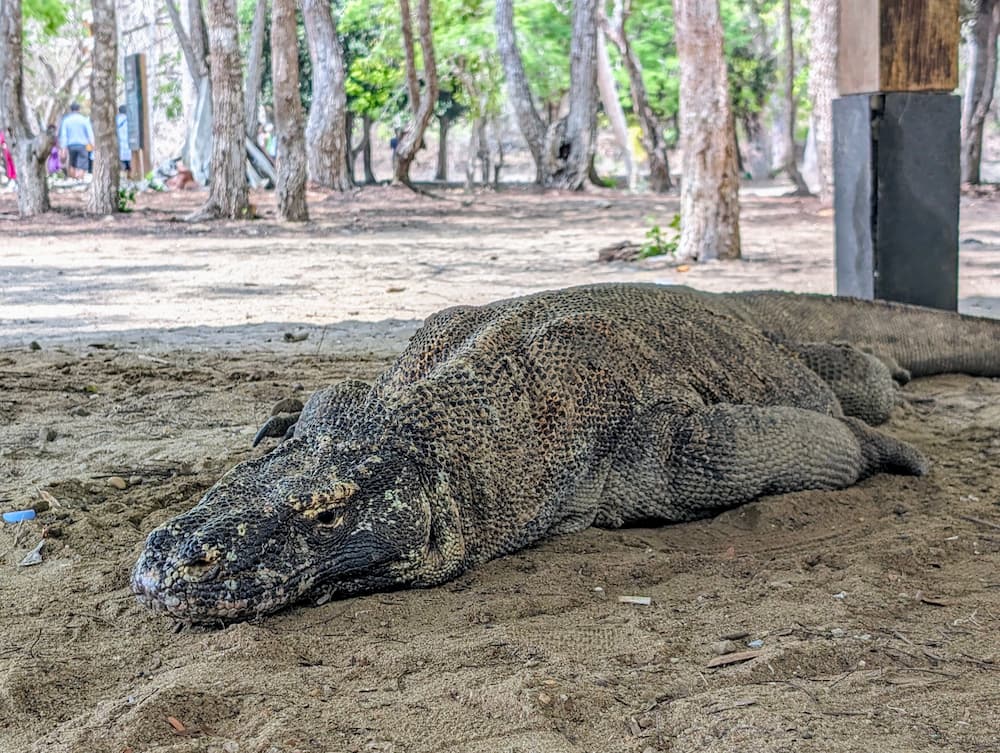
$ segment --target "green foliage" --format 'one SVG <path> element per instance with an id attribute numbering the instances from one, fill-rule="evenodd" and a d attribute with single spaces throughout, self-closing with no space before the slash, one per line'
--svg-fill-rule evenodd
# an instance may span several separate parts
<path id="1" fill-rule="evenodd" d="M 626 28 L 631 45 L 643 68 L 643 79 L 651 107 L 660 120 L 669 120 L 679 112 L 679 61 L 677 54 L 672 3 L 659 0 L 635 0 Z M 633 107 L 630 96 L 628 79 L 624 70 L 618 70 L 618 90 L 623 96 L 623 107 L 629 108 Z M 617 57 L 612 45 L 613 60 Z M 677 139 L 674 133 L 671 140 Z"/>
<path id="2" fill-rule="evenodd" d="M 157 87 L 153 95 L 153 107 L 162 108 L 169 120 L 175 120 L 183 116 L 183 104 L 181 80 L 181 76 L 161 76 Z M 159 62 L 160 68 L 179 69 L 182 62 L 182 51 L 178 49 L 174 52 L 161 55 Z"/>
<path id="3" fill-rule="evenodd" d="M 32 20 L 37 22 L 42 33 L 49 36 L 54 36 L 67 21 L 69 13 L 66 3 L 61 0 L 22 0 L 22 13 L 25 20 Z"/>
<path id="4" fill-rule="evenodd" d="M 120 213 L 127 213 L 132 212 L 136 201 L 137 190 L 134 185 L 128 185 L 119 188 L 117 198 L 117 208 Z"/>
<path id="5" fill-rule="evenodd" d="M 675 256 L 679 246 L 680 214 L 674 214 L 667 227 L 673 231 L 669 236 L 655 221 L 646 232 L 645 236 L 646 240 L 640 248 L 638 258 L 643 259 L 661 255 Z"/>
<path id="6" fill-rule="evenodd" d="M 514 20 L 519 50 L 521 54 L 527 78 L 538 107 L 544 111 L 548 107 L 556 107 L 569 89 L 569 68 L 571 32 L 570 3 L 557 3 L 550 0 L 519 0 L 514 7 Z"/>

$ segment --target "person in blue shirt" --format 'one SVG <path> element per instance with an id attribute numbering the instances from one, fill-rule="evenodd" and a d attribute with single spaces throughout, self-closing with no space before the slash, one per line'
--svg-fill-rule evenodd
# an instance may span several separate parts
<path id="1" fill-rule="evenodd" d="M 70 111 L 61 121 L 58 140 L 68 156 L 67 167 L 69 177 L 80 180 L 89 169 L 90 163 L 90 150 L 94 142 L 93 128 L 90 119 L 81 113 L 79 103 L 74 102 L 70 107 Z"/>
<path id="2" fill-rule="evenodd" d="M 118 113 L 116 117 L 116 127 L 118 140 L 121 169 L 127 173 L 131 171 L 131 159 L 132 155 L 129 143 L 129 133 L 127 113 L 127 109 L 125 105 L 121 105 L 118 109 Z"/>

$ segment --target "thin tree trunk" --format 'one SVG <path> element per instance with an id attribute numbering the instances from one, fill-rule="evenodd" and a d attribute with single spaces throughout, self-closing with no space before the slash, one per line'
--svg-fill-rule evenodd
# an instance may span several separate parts
<path id="1" fill-rule="evenodd" d="M 23 83 L 23 48 L 21 0 L 3 0 L 0 4 L 0 124 L 13 157 L 17 175 L 19 213 L 21 217 L 28 217 L 49 211 L 50 207 L 46 175 L 46 161 L 53 145 L 53 138 L 45 130 L 36 135 L 32 130 L 25 106 Z"/>
<path id="2" fill-rule="evenodd" d="M 603 27 L 609 38 L 617 47 L 621 56 L 629 78 L 633 108 L 640 125 L 643 147 L 646 151 L 649 164 L 649 186 L 651 191 L 659 193 L 668 191 L 672 188 L 666 142 L 663 136 L 664 129 L 651 107 L 644 82 L 641 64 L 633 50 L 625 30 L 625 24 L 631 12 L 631 0 L 616 0 L 612 19 L 603 18 Z"/>
<path id="3" fill-rule="evenodd" d="M 193 220 L 214 218 L 249 219 L 252 213 L 249 201 L 246 165 L 243 83 L 235 0 L 208 0 L 211 65 L 211 84 L 213 109 L 211 174 L 209 199 L 201 210 L 189 218 Z"/>
<path id="4" fill-rule="evenodd" d="M 117 26 L 115 0 L 91 0 L 94 39 L 90 87 L 91 91 L 91 117 L 94 133 L 93 176 L 88 199 L 87 211 L 94 214 L 108 215 L 118 211 L 119 165 L 119 156 L 116 120 Z"/>
<path id="5" fill-rule="evenodd" d="M 438 181 L 446 182 L 448 178 L 448 135 L 450 124 L 450 119 L 446 116 L 438 116 L 439 134 L 437 165 L 435 175 L 435 180 Z"/>
<path id="6" fill-rule="evenodd" d="M 410 185 L 409 170 L 418 150 L 423 145 L 423 136 L 432 116 L 438 93 L 438 83 L 432 36 L 430 13 L 430 0 L 418 0 L 417 13 L 418 30 L 423 60 L 423 73 L 424 89 L 421 95 L 417 78 L 412 29 L 412 21 L 409 0 L 400 0 L 400 4 L 409 96 L 413 120 L 404 131 L 397 145 L 393 182 Z"/>
<path id="7" fill-rule="evenodd" d="M 839 0 L 810 0 L 809 92 L 812 103 L 812 124 L 814 129 L 819 181 L 819 197 L 822 203 L 828 205 L 833 202 L 833 127 L 832 104 L 837 95 L 837 72 L 838 18 Z"/>
<path id="8" fill-rule="evenodd" d="M 536 166 L 536 183 L 546 183 L 545 154 L 546 128 L 534 104 L 521 57 L 517 44 L 514 26 L 513 0 L 496 0 L 495 21 L 498 49 L 504 71 L 508 97 L 514 109 L 520 131 L 526 142 Z"/>
<path id="9" fill-rule="evenodd" d="M 969 59 L 966 87 L 963 99 L 962 126 L 961 179 L 963 183 L 979 184 L 981 180 L 981 160 L 984 123 L 992 102 L 997 72 L 997 45 L 1000 28 L 1000 0 L 979 0 L 971 23 L 968 27 L 967 40 Z"/>
<path id="10" fill-rule="evenodd" d="M 196 98 L 192 121 L 188 127 L 182 154 L 185 164 L 190 168 L 195 179 L 199 184 L 204 185 L 210 180 L 210 163 L 212 120 L 212 85 L 204 39 L 204 25 L 200 3 L 189 3 L 187 7 L 192 29 L 191 35 L 186 31 L 179 11 L 174 0 L 165 0 L 165 5 L 192 79 Z"/>
<path id="11" fill-rule="evenodd" d="M 378 182 L 374 174 L 372 165 L 371 130 L 373 123 L 371 116 L 366 113 L 363 117 L 363 123 L 364 135 L 362 145 L 362 160 L 365 183 L 371 185 Z"/>
<path id="12" fill-rule="evenodd" d="M 257 0 L 250 35 L 246 72 L 244 116 L 247 136 L 256 142 L 258 126 L 258 105 L 263 73 L 263 54 L 268 12 L 268 0 Z"/>
<path id="13" fill-rule="evenodd" d="M 803 196 L 811 195 L 809 189 L 797 167 L 797 159 L 795 142 L 796 104 L 794 93 L 795 65 L 790 0 L 783 0 L 782 11 L 782 19 L 784 43 L 783 58 L 785 66 L 785 76 L 783 93 L 785 102 L 785 118 L 783 122 L 783 134 L 785 153 L 784 170 L 795 186 L 794 195 Z"/>
<path id="14" fill-rule="evenodd" d="M 349 190 L 352 186 L 346 163 L 348 144 L 346 121 L 347 104 L 345 86 L 346 78 L 343 57 L 329 0 L 302 0 L 303 14 L 312 64 L 312 100 L 305 136 L 309 144 L 308 157 L 309 177 L 318 184 L 339 191 Z"/>
<path id="15" fill-rule="evenodd" d="M 304 127 L 305 118 L 299 94 L 299 75 L 295 0 L 273 0 L 271 31 L 271 52 L 275 126 L 277 142 L 277 181 L 276 188 L 278 217 L 287 221 L 308 221 L 308 211 L 305 198 L 307 173 Z"/>
<path id="16" fill-rule="evenodd" d="M 740 258 L 738 183 L 735 150 L 719 4 L 719 0 L 674 0 L 676 41 L 680 65 L 680 106 L 679 123 L 683 155 L 681 191 L 681 232 L 678 254 L 684 258 L 699 260 Z"/>
<path id="17" fill-rule="evenodd" d="M 464 187 L 466 191 L 471 190 L 475 183 L 476 164 L 480 148 L 479 144 L 480 134 L 480 130 L 475 122 L 470 126 L 470 136 L 466 160 L 465 173 L 465 183 Z"/>
<path id="18" fill-rule="evenodd" d="M 196 43 L 193 38 L 201 40 L 204 33 L 204 26 L 202 22 L 200 4 L 195 7 L 189 6 L 193 13 L 192 18 L 192 35 L 188 34 L 183 25 L 179 10 L 173 0 L 165 0 L 165 4 L 187 64 L 189 72 L 195 84 L 196 88 L 201 80 L 209 76 L 206 49 L 200 41 Z M 199 30 L 197 34 L 193 33 L 195 29 Z"/>
<path id="19" fill-rule="evenodd" d="M 747 158 L 744 165 L 752 180 L 760 180 L 768 177 L 771 169 L 772 156 L 769 139 L 759 111 L 749 111 L 744 113 L 741 121 L 746 137 L 745 145 Z"/>
<path id="20" fill-rule="evenodd" d="M 596 137 L 597 73 L 597 0 L 574 0 L 572 15 L 572 33 L 570 63 L 569 111 L 564 121 L 549 129 L 546 140 L 546 156 L 549 161 L 547 185 L 573 190 L 582 188 L 589 175 Z"/>
<path id="21" fill-rule="evenodd" d="M 603 107 L 610 121 L 621 151 L 625 165 L 627 186 L 630 191 L 634 191 L 636 187 L 636 174 L 634 156 L 630 140 L 624 112 L 619 99 L 615 83 L 604 32 L 598 27 L 597 38 L 597 79 Z"/>

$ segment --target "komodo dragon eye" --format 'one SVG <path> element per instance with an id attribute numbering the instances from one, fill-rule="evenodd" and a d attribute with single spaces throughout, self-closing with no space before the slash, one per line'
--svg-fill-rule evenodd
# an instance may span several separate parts
<path id="1" fill-rule="evenodd" d="M 289 498 L 288 503 L 305 517 L 312 520 L 321 525 L 340 525 L 343 519 L 341 508 L 347 507 L 347 501 L 359 490 L 357 484 L 347 481 L 337 481 L 329 491 L 315 492 L 303 495 L 296 495 Z"/>

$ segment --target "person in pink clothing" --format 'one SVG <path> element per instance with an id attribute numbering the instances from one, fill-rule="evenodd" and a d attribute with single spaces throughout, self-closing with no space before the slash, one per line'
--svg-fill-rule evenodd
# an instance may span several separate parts
<path id="1" fill-rule="evenodd" d="M 16 181 L 16 171 L 11 153 L 9 150 L 3 133 L 0 131 L 0 150 L 2 153 L 7 181 Z"/>

